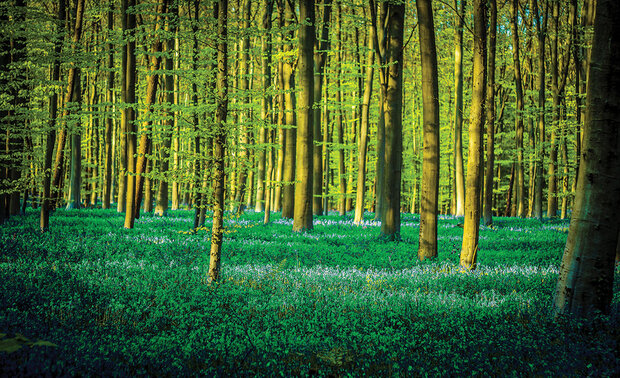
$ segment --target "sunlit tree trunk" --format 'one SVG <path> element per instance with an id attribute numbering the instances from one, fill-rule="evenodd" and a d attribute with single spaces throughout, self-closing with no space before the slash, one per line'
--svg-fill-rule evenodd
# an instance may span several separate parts
<path id="1" fill-rule="evenodd" d="M 519 21 L 518 6 L 518 0 L 512 0 L 511 5 L 511 20 L 510 24 L 512 37 L 512 41 L 514 70 L 516 105 L 515 121 L 516 125 L 515 132 L 516 151 L 517 155 L 516 170 L 516 180 L 515 184 L 516 190 L 516 197 L 517 215 L 524 218 L 526 214 L 526 207 L 524 167 L 523 146 L 523 135 L 524 131 L 523 120 L 523 112 L 524 108 L 523 95 L 523 89 L 520 58 L 520 48 L 518 30 Z"/>
<path id="2" fill-rule="evenodd" d="M 227 18 L 228 0 L 218 0 L 218 31 L 217 56 L 218 68 L 217 72 L 216 119 L 216 124 L 213 149 L 214 167 L 214 173 L 213 220 L 211 237 L 210 258 L 209 272 L 208 273 L 210 282 L 218 281 L 220 273 L 221 251 L 223 234 L 224 188 L 225 180 L 224 161 L 226 138 L 226 132 L 225 125 L 228 109 L 228 81 L 227 76 L 228 66 L 227 62 L 228 48 L 227 40 L 228 36 L 227 31 Z"/>
<path id="3" fill-rule="evenodd" d="M 321 104 L 324 78 L 328 52 L 330 44 L 329 25 L 331 18 L 331 0 L 323 0 L 323 21 L 320 38 L 316 42 L 317 48 L 314 54 L 315 77 L 314 80 L 314 97 L 315 105 L 313 111 L 313 134 L 315 142 L 313 153 L 313 213 L 316 215 L 323 215 L 324 210 L 323 205 L 323 154 L 323 141 L 321 117 Z"/>
<path id="4" fill-rule="evenodd" d="M 342 66 L 343 56 L 342 52 L 343 46 L 342 41 L 343 37 L 342 28 L 342 20 L 343 16 L 341 3 L 337 1 L 338 19 L 337 48 L 336 57 L 336 83 L 337 87 L 335 99 L 337 106 L 337 112 L 335 126 L 337 135 L 338 151 L 338 180 L 339 184 L 338 207 L 339 215 L 343 217 L 346 213 L 346 202 L 347 184 L 346 177 L 345 156 L 344 143 L 345 139 L 344 134 L 345 132 L 343 124 L 344 116 L 344 109 L 342 105 L 344 97 L 342 82 Z"/>
<path id="5" fill-rule="evenodd" d="M 609 312 L 613 295 L 614 265 L 620 225 L 617 220 L 617 212 L 620 208 L 620 97 L 617 89 L 620 85 L 620 25 L 617 21 L 620 17 L 620 3 L 613 0 L 597 0 L 597 6 L 587 92 L 585 125 L 576 199 L 553 302 L 553 315 L 588 316 L 594 315 L 596 311 Z"/>
<path id="6" fill-rule="evenodd" d="M 284 157 L 283 188 L 282 213 L 282 217 L 290 219 L 294 217 L 294 200 L 295 190 L 294 186 L 296 161 L 296 138 L 297 131 L 295 95 L 295 73 L 292 59 L 285 59 L 283 66 L 285 115 L 287 128 L 285 132 L 285 141 L 286 145 Z M 286 28 L 291 28 L 295 21 L 295 10 L 290 1 L 285 1 L 284 12 L 284 23 Z M 293 52 L 292 41 L 294 34 L 292 28 L 288 34 L 284 50 L 285 54 Z"/>
<path id="7" fill-rule="evenodd" d="M 278 131 L 278 139 L 280 146 L 278 152 L 275 175 L 275 185 L 273 197 L 273 211 L 282 211 L 282 183 L 284 175 L 284 161 L 286 149 L 286 134 L 285 130 L 282 126 L 286 123 L 285 119 L 284 88 L 284 64 L 282 59 L 278 63 L 277 77 L 278 89 L 280 93 L 277 95 L 278 113 L 277 119 Z M 280 3 L 278 3 L 278 25 L 281 29 L 284 25 L 284 10 Z M 280 32 L 277 41 L 280 46 L 279 52 L 284 53 L 284 40 Z"/>
<path id="8" fill-rule="evenodd" d="M 418 13 L 418 26 L 420 38 L 420 47 L 422 74 L 423 122 L 423 163 L 422 168 L 419 242 L 418 258 L 422 260 L 437 257 L 437 222 L 439 183 L 439 148 L 440 144 L 439 133 L 439 106 L 437 57 L 431 0 L 419 0 L 416 2 Z"/>
<path id="9" fill-rule="evenodd" d="M 313 144 L 314 140 L 313 133 L 314 76 L 313 61 L 315 37 L 315 19 L 314 0 L 301 0 L 299 5 L 300 13 L 300 19 L 304 22 L 299 24 L 298 35 L 298 49 L 299 83 L 300 90 L 297 105 L 296 173 L 295 196 L 293 231 L 311 230 L 313 226 L 313 214 L 312 210 L 313 204 Z"/>
<path id="10" fill-rule="evenodd" d="M 462 145 L 463 106 L 463 74 L 462 70 L 463 60 L 463 26 L 465 14 L 466 0 L 461 0 L 456 17 L 455 42 L 455 62 L 454 66 L 455 94 L 455 108 L 454 139 L 455 159 L 454 163 L 455 167 L 456 210 L 455 215 L 460 217 L 464 215 L 465 190 Z M 455 0 L 455 8 L 458 8 L 458 1 Z"/>
<path id="11" fill-rule="evenodd" d="M 544 154 L 545 150 L 544 143 L 546 138 L 545 123 L 545 78 L 546 74 L 545 63 L 545 44 L 547 24 L 547 6 L 544 0 L 544 14 L 540 14 L 538 0 L 533 0 L 534 10 L 536 22 L 536 30 L 538 41 L 538 67 L 539 71 L 537 84 L 538 90 L 538 120 L 537 125 L 538 139 L 536 151 L 536 170 L 535 189 L 532 217 L 542 220 L 543 212 L 543 190 L 544 180 L 543 176 Z"/>
<path id="12" fill-rule="evenodd" d="M 467 171 L 467 183 L 462 250 L 460 256 L 460 267 L 472 270 L 476 268 L 480 219 L 480 192 L 482 188 L 483 164 L 483 140 L 484 114 L 486 90 L 486 0 L 474 0 L 474 40 L 473 73 L 472 80 L 473 84 L 469 128 L 469 143 Z"/>
<path id="13" fill-rule="evenodd" d="M 489 227 L 493 222 L 493 190 L 495 157 L 494 149 L 495 133 L 495 64 L 496 48 L 497 16 L 497 7 L 496 0 L 489 0 L 489 24 L 488 47 L 488 61 L 486 99 L 486 128 L 487 132 L 486 151 L 486 166 L 484 180 L 484 191 L 483 212 L 484 224 Z"/>
<path id="14" fill-rule="evenodd" d="M 261 119 L 264 124 L 259 130 L 259 138 L 258 142 L 260 146 L 257 151 L 258 157 L 257 188 L 256 192 L 255 211 L 260 212 L 266 208 L 266 181 L 269 180 L 266 173 L 267 154 L 269 153 L 266 145 L 272 121 L 271 111 L 272 97 L 268 91 L 270 90 L 272 77 L 271 72 L 271 56 L 272 52 L 271 43 L 271 31 L 272 23 L 271 19 L 273 11 L 274 0 L 264 0 L 262 4 L 263 10 L 262 28 L 264 33 L 261 38 L 262 44 L 261 48 L 263 53 L 261 60 L 262 82 L 262 88 L 263 92 L 261 102 Z"/>
<path id="15" fill-rule="evenodd" d="M 366 186 L 366 166 L 368 143 L 369 120 L 370 112 L 370 101 L 372 93 L 373 83 L 375 54 L 374 49 L 374 41 L 376 38 L 376 32 L 375 25 L 371 24 L 367 37 L 368 41 L 368 51 L 366 65 L 366 76 L 364 84 L 364 89 L 361 110 L 361 119 L 358 156 L 358 167 L 357 184 L 354 223 L 359 225 L 363 221 L 365 192 Z"/>
<path id="16" fill-rule="evenodd" d="M 180 162 L 180 126 L 179 117 L 177 116 L 174 120 L 174 124 L 172 140 L 172 150 L 173 156 L 172 160 L 173 164 L 173 178 L 171 194 L 171 210 L 177 210 L 179 206 L 180 192 L 179 174 Z M 180 24 L 177 28 L 174 38 L 174 47 L 175 51 L 174 68 L 176 72 L 180 69 L 180 42 L 179 40 Z M 176 108 L 180 103 L 180 83 L 179 76 L 175 75 L 177 80 L 174 80 L 174 104 Z"/>
<path id="17" fill-rule="evenodd" d="M 124 92 L 124 113 L 121 122 L 126 140 L 126 147 L 125 151 L 126 159 L 126 173 L 127 175 L 125 187 L 125 228 L 133 228 L 133 221 L 135 210 L 135 200 L 136 160 L 135 155 L 137 151 L 137 129 L 135 123 L 136 83 L 136 70 L 135 41 L 132 37 L 135 35 L 136 23 L 136 18 L 133 8 L 135 8 L 136 0 L 128 0 L 127 6 L 124 7 L 127 26 L 125 30 L 128 34 L 127 36 L 128 40 L 125 47 L 127 59 L 124 68 L 125 75 Z"/>
<path id="18" fill-rule="evenodd" d="M 379 80 L 380 84 L 379 97 L 379 116 L 377 122 L 376 163 L 375 170 L 376 174 L 375 181 L 375 215 L 374 220 L 381 220 L 384 206 L 384 190 L 385 154 L 385 124 L 384 109 L 385 95 L 387 80 L 385 73 L 386 31 L 385 27 L 387 14 L 387 6 L 385 2 L 381 2 L 377 7 L 374 0 L 370 1 L 371 20 L 374 25 L 376 38 L 374 42 L 377 62 L 381 67 L 379 70 Z"/>
<path id="19" fill-rule="evenodd" d="M 125 221 L 124 227 L 129 229 L 133 228 L 135 218 L 138 218 L 143 197 L 144 181 L 148 155 L 152 143 L 151 134 L 151 129 L 152 123 L 149 113 L 153 113 L 153 105 L 155 104 L 157 92 L 157 87 L 159 79 L 159 70 L 161 62 L 161 57 L 162 43 L 158 35 L 156 36 L 151 48 L 151 55 L 149 60 L 150 68 L 149 66 L 150 74 L 147 78 L 147 86 L 145 102 L 146 112 L 145 121 L 143 125 L 135 169 L 135 180 L 132 184 L 129 184 L 132 180 L 128 180 L 128 194 L 127 199 Z M 155 32 L 160 28 L 160 21 L 163 15 L 167 10 L 169 0 L 164 0 L 164 2 L 158 6 L 157 11 Z M 129 200 L 130 195 L 129 191 L 131 190 L 134 185 L 134 200 L 131 204 Z"/>
<path id="20" fill-rule="evenodd" d="M 43 233 L 49 229 L 49 220 L 50 210 L 52 206 L 51 181 L 51 175 L 53 152 L 56 136 L 58 103 L 58 94 L 55 90 L 49 100 L 50 118 L 48 123 L 49 129 L 46 139 L 46 147 L 44 167 L 43 197 L 42 201 L 40 221 L 40 228 Z M 60 55 L 62 51 L 63 39 L 60 31 L 64 29 L 65 9 L 65 0 L 58 0 L 58 6 L 56 31 L 57 29 L 57 38 L 54 42 L 54 58 L 51 75 L 50 79 L 54 82 L 60 81 Z M 0 201 L 0 217 L 4 216 L 4 203 Z M 0 164 L 0 170 L 4 171 L 4 167 Z M 0 182 L 3 180 L 0 175 Z"/>

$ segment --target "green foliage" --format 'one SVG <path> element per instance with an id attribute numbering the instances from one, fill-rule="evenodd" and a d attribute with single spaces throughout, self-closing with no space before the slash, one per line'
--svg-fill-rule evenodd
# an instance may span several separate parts
<path id="1" fill-rule="evenodd" d="M 134 230 L 122 230 L 122 216 L 113 211 L 83 210 L 73 212 L 58 210 L 52 220 L 52 231 L 41 235 L 37 227 L 38 213 L 30 210 L 24 218 L 13 218 L 0 231 L 0 328 L 4 333 L 32 335 L 55 344 L 55 348 L 21 348 L 11 353 L 0 352 L 0 375 L 48 374 L 69 375 L 93 375 L 104 371 L 120 375 L 306 375 L 314 372 L 324 375 L 551 375 L 555 376 L 614 375 L 620 371 L 620 361 L 615 353 L 618 340 L 618 296 L 614 300 L 613 316 L 578 322 L 569 320 L 554 323 L 548 315 L 568 222 L 496 218 L 494 227 L 481 227 L 479 269 L 473 272 L 460 272 L 457 263 L 462 233 L 455 218 L 440 218 L 438 260 L 421 263 L 416 260 L 418 216 L 403 214 L 402 242 L 379 241 L 379 226 L 368 219 L 362 227 L 354 226 L 350 217 L 331 215 L 315 219 L 315 229 L 308 233 L 290 233 L 290 222 L 274 214 L 272 224 L 262 225 L 262 213 L 247 212 L 241 217 L 227 215 L 221 282 L 215 286 L 207 284 L 210 225 L 191 233 L 193 212 L 171 210 L 168 217 L 141 216 Z"/>

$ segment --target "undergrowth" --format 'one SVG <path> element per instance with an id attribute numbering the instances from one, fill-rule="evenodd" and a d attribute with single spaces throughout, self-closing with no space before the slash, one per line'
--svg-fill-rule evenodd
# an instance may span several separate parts
<path id="1" fill-rule="evenodd" d="M 446 376 L 477 375 L 612 376 L 620 373 L 618 271 L 612 315 L 584 321 L 569 320 L 553 321 L 548 313 L 569 222 L 496 218 L 494 227 L 480 227 L 479 268 L 473 272 L 462 272 L 457 266 L 463 231 L 455 218 L 445 217 L 439 220 L 439 259 L 423 263 L 416 261 L 419 216 L 403 213 L 400 242 L 387 242 L 379 239 L 379 226 L 368 213 L 364 225 L 354 226 L 350 215 L 344 218 L 334 215 L 316 218 L 313 232 L 291 233 L 291 222 L 273 214 L 271 225 L 262 225 L 262 213 L 248 212 L 241 217 L 227 216 L 220 284 L 207 284 L 210 225 L 192 231 L 192 212 L 172 211 L 164 218 L 143 214 L 132 231 L 122 229 L 123 216 L 114 211 L 84 210 L 55 212 L 49 233 L 38 232 L 38 213 L 30 209 L 26 216 L 12 218 L 0 230 L 0 375 L 116 375 L 120 376 L 305 375 Z"/>

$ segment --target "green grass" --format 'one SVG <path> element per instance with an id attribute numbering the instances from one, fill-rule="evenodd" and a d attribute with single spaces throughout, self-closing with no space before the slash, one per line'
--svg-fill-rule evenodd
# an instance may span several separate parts
<path id="1" fill-rule="evenodd" d="M 132 231 L 122 229 L 123 216 L 113 211 L 96 210 L 58 211 L 53 215 L 51 232 L 41 235 L 38 230 L 38 213 L 31 210 L 23 217 L 12 218 L 0 231 L 0 376 L 50 373 L 57 375 L 263 375 L 385 375 L 608 376 L 620 374 L 619 269 L 616 273 L 613 315 L 585 321 L 551 321 L 549 311 L 569 222 L 496 218 L 494 227 L 481 227 L 478 271 L 462 273 L 457 266 L 463 231 L 453 217 L 439 219 L 439 259 L 421 264 L 416 259 L 419 217 L 403 214 L 401 242 L 380 241 L 378 225 L 369 219 L 363 227 L 353 226 L 351 216 L 343 218 L 333 215 L 317 218 L 313 232 L 292 234 L 291 223 L 274 214 L 272 224 L 262 225 L 262 214 L 249 212 L 239 218 L 228 216 L 222 263 L 222 282 L 216 286 L 206 284 L 210 228 L 191 232 L 192 212 L 172 211 L 166 219 L 143 214 Z M 22 347 L 10 353 L 2 350 L 15 345 Z"/>

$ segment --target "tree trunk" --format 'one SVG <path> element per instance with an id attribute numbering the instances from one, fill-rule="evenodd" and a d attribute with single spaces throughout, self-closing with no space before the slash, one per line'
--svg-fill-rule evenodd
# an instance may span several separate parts
<path id="1" fill-rule="evenodd" d="M 168 210 L 169 194 L 169 182 L 172 175 L 170 173 L 170 150 L 172 146 L 172 136 L 177 114 L 173 109 L 173 105 L 175 100 L 175 76 L 172 72 L 174 68 L 175 42 L 173 37 L 178 31 L 178 8 L 174 2 L 172 3 L 170 14 L 167 19 L 166 30 L 171 34 L 165 42 L 165 47 L 167 54 L 165 58 L 165 69 L 166 71 L 164 85 L 167 117 L 162 126 L 162 135 L 163 145 L 161 151 L 161 164 L 160 171 L 163 177 L 160 181 L 156 197 L 156 202 L 155 215 L 161 216 L 165 216 Z"/>
<path id="2" fill-rule="evenodd" d="M 386 86 L 385 67 L 386 36 L 386 31 L 385 27 L 387 14 L 387 7 L 384 2 L 380 3 L 378 11 L 374 0 L 371 0 L 370 6 L 371 14 L 371 20 L 374 25 L 376 38 L 374 42 L 376 48 L 375 50 L 378 63 L 381 67 L 379 70 L 380 87 L 379 96 L 379 116 L 377 122 L 377 141 L 376 152 L 377 158 L 376 162 L 375 193 L 375 215 L 374 220 L 381 220 L 383 211 L 384 191 L 385 147 L 385 126 L 384 107 Z"/>
<path id="3" fill-rule="evenodd" d="M 323 215 L 324 211 L 323 202 L 323 152 L 323 148 L 328 149 L 322 144 L 323 140 L 321 118 L 321 104 L 323 88 L 323 84 L 327 59 L 327 53 L 330 48 L 329 36 L 329 29 L 331 17 L 331 0 L 323 0 L 323 21 L 320 38 L 316 43 L 318 48 L 314 53 L 315 76 L 314 81 L 314 97 L 315 105 L 313 111 L 313 134 L 314 138 L 313 163 L 313 213 L 316 215 Z"/>
<path id="4" fill-rule="evenodd" d="M 298 39 L 298 56 L 300 87 L 299 100 L 297 106 L 296 172 L 295 197 L 293 231 L 311 230 L 313 226 L 313 144 L 314 140 L 313 133 L 314 76 L 313 61 L 315 37 L 315 17 L 314 0 L 301 0 L 299 5 L 300 11 L 300 19 L 306 21 L 299 24 Z"/>
<path id="5" fill-rule="evenodd" d="M 516 127 L 515 140 L 517 153 L 516 176 L 516 180 L 515 184 L 516 188 L 517 208 L 517 215 L 524 218 L 526 214 L 526 206 L 524 168 L 523 145 L 523 135 L 524 131 L 523 120 L 524 103 L 523 100 L 523 89 L 520 58 L 520 46 L 517 26 L 519 25 L 518 4 L 518 0 L 512 0 L 511 5 L 511 23 L 510 23 L 512 38 L 515 86 L 516 102 L 516 108 L 515 121 Z"/>
<path id="6" fill-rule="evenodd" d="M 136 70 L 135 41 L 136 17 L 133 9 L 136 5 L 136 0 L 123 0 L 123 8 L 126 19 L 126 28 L 123 33 L 127 33 L 128 40 L 126 43 L 126 64 L 123 68 L 125 77 L 124 90 L 124 109 L 121 122 L 126 140 L 125 152 L 126 158 L 126 168 L 127 176 L 124 190 L 125 192 L 125 228 L 133 228 L 133 222 L 135 210 L 135 186 L 136 161 L 135 156 L 137 148 L 137 129 L 135 123 L 136 116 L 134 107 L 136 102 Z M 119 197 L 121 193 L 119 190 Z"/>
<path id="7" fill-rule="evenodd" d="M 486 0 L 474 0 L 474 36 L 473 75 L 472 79 L 473 87 L 469 127 L 469 152 L 467 168 L 467 185 L 462 249 L 460 256 L 460 266 L 471 271 L 476 268 L 478 247 L 480 216 L 480 193 L 482 188 L 483 170 L 483 158 L 484 112 L 486 92 Z"/>
<path id="8" fill-rule="evenodd" d="M 384 101 L 385 135 L 385 165 L 384 188 L 384 207 L 382 215 L 381 234 L 390 240 L 398 240 L 400 236 L 400 202 L 402 155 L 402 108 L 403 54 L 405 5 L 403 3 L 398 5 L 388 4 L 388 18 L 386 60 L 388 64 L 386 95 Z"/>
<path id="9" fill-rule="evenodd" d="M 225 124 L 227 116 L 228 107 L 227 52 L 228 48 L 227 39 L 227 20 L 228 0 L 218 0 L 218 34 L 219 38 L 217 46 L 217 54 L 218 68 L 217 73 L 216 124 L 214 140 L 214 189 L 213 220 L 210 253 L 209 278 L 210 283 L 218 281 L 220 272 L 221 254 L 223 231 L 224 187 L 225 182 L 224 161 L 226 137 L 226 133 Z"/>
<path id="10" fill-rule="evenodd" d="M 366 166 L 368 142 L 370 103 L 372 93 L 373 83 L 375 54 L 374 47 L 374 41 L 376 38 L 376 32 L 375 25 L 371 24 L 367 37 L 368 41 L 368 52 L 366 64 L 366 75 L 362 102 L 360 135 L 358 153 L 358 167 L 357 184 L 354 223 L 358 225 L 362 223 L 364 212 L 364 207 L 366 175 Z"/>
<path id="11" fill-rule="evenodd" d="M 493 215 L 492 211 L 493 205 L 493 189 L 494 175 L 495 155 L 494 150 L 495 128 L 495 66 L 496 44 L 497 20 L 497 7 L 496 0 L 489 0 L 490 7 L 489 12 L 488 61 L 486 99 L 486 127 L 487 133 L 486 156 L 486 174 L 484 177 L 484 200 L 483 213 L 484 223 L 487 227 L 493 223 Z"/>
<path id="12" fill-rule="evenodd" d="M 71 154 L 69 199 L 66 206 L 66 210 L 75 209 L 81 208 L 81 186 L 82 182 L 81 178 L 82 170 L 81 128 L 81 105 L 82 101 L 81 90 L 81 70 L 76 68 L 73 93 L 71 104 L 66 105 L 75 108 L 75 123 L 69 127 L 71 135 Z"/>
<path id="13" fill-rule="evenodd" d="M 620 3 L 612 0 L 598 0 L 597 5 L 586 101 L 586 113 L 581 160 L 575 203 L 553 302 L 553 312 L 554 316 L 567 315 L 579 317 L 595 315 L 597 311 L 609 313 L 613 296 L 614 265 L 620 225 L 617 221 L 617 212 L 620 208 L 620 98 L 617 89 L 620 85 L 620 27 L 617 22 L 620 17 Z"/>
<path id="14" fill-rule="evenodd" d="M 437 221 L 439 182 L 439 149 L 440 145 L 439 132 L 438 71 L 433 18 L 431 2 L 427 0 L 419 0 L 416 2 L 418 13 L 418 26 L 420 37 L 422 76 L 423 120 L 423 157 L 421 195 L 419 243 L 418 258 L 422 260 L 437 257 Z"/>
<path id="15" fill-rule="evenodd" d="M 461 218 L 464 214 L 465 190 L 462 145 L 463 104 L 463 74 L 462 70 L 463 60 L 463 26 L 465 14 L 466 0 L 461 0 L 460 7 L 456 16 L 455 47 L 455 63 L 454 67 L 455 85 L 455 106 L 454 141 L 455 159 L 454 164 L 455 168 L 456 210 L 455 215 Z M 455 9 L 459 1 L 455 0 Z"/>
<path id="16" fill-rule="evenodd" d="M 261 118 L 263 125 L 259 131 L 258 165 L 256 198 L 255 211 L 259 212 L 269 207 L 266 203 L 266 199 L 269 195 L 266 192 L 266 181 L 270 179 L 266 176 L 266 167 L 268 150 L 266 144 L 272 121 L 271 111 L 272 97 L 268 92 L 271 85 L 272 76 L 271 73 L 271 56 L 272 52 L 271 43 L 271 31 L 272 23 L 271 19 L 273 11 L 274 0 L 264 0 L 263 5 L 263 12 L 262 26 L 264 34 L 262 36 L 262 50 L 263 54 L 261 59 L 262 83 L 262 88 L 263 92 L 261 100 Z"/>
<path id="17" fill-rule="evenodd" d="M 296 161 L 296 131 L 297 133 L 295 111 L 296 107 L 295 102 L 295 74 L 292 59 L 286 59 L 283 64 L 284 84 L 284 91 L 285 115 L 287 128 L 285 132 L 286 137 L 285 140 L 286 145 L 284 157 L 283 187 L 282 218 L 291 219 L 294 215 L 294 200 L 295 190 L 294 186 Z M 285 1 L 284 12 L 284 20 L 285 28 L 290 29 L 284 49 L 285 54 L 293 52 L 292 41 L 294 33 L 291 28 L 295 19 L 295 11 L 290 1 Z"/>
<path id="18" fill-rule="evenodd" d="M 40 220 L 40 228 L 42 232 L 49 230 L 49 216 L 52 205 L 51 182 L 51 175 L 53 152 L 56 135 L 58 98 L 58 94 L 55 90 L 49 100 L 50 117 L 49 124 L 50 130 L 47 135 L 46 140 L 46 144 L 44 170 L 43 195 Z M 64 27 L 65 11 L 65 0 L 58 0 L 57 23 L 57 38 L 54 42 L 54 60 L 50 79 L 54 82 L 60 81 L 60 55 L 62 51 L 63 40 L 61 31 Z M 1 207 L 4 207 L 4 203 L 0 201 L 0 218 L 5 214 Z M 0 164 L 0 170 L 4 171 L 4 166 Z M 0 174 L 0 182 L 2 178 Z"/>
<path id="19" fill-rule="evenodd" d="M 543 190 L 544 180 L 543 175 L 544 155 L 545 151 L 544 144 L 546 138 L 545 123 L 545 78 L 546 74 L 545 65 L 545 42 L 546 36 L 548 8 L 545 1 L 544 13 L 541 20 L 538 3 L 538 0 L 533 0 L 534 10 L 536 20 L 536 30 L 538 38 L 538 64 L 539 68 L 538 81 L 538 140 L 536 152 L 536 171 L 535 192 L 532 216 L 538 219 L 542 219 L 543 213 Z"/>
<path id="20" fill-rule="evenodd" d="M 106 109 L 104 139 L 104 173 L 103 188 L 102 209 L 109 209 L 113 198 L 112 189 L 112 177 L 113 157 L 114 153 L 113 146 L 113 136 L 114 122 L 111 114 L 114 108 L 113 104 L 114 98 L 114 80 L 115 82 L 114 69 L 115 65 L 114 60 L 114 43 L 107 43 L 107 66 L 108 70 L 106 100 L 107 104 Z M 114 30 L 114 6 L 111 2 L 107 17 L 108 33 Z"/>

